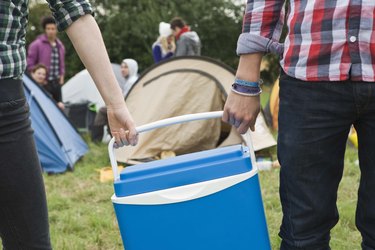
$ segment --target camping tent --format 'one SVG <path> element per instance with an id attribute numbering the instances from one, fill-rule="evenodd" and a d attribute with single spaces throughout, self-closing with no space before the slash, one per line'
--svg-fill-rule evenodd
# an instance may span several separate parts
<path id="1" fill-rule="evenodd" d="M 225 100 L 235 76 L 233 70 L 227 66 L 210 58 L 200 57 L 177 57 L 152 66 L 143 73 L 126 98 L 127 105 L 137 125 L 142 125 L 153 121 L 185 114 L 223 110 Z M 217 119 L 213 120 L 197 121 L 186 124 L 182 124 L 156 130 L 140 135 L 138 145 L 134 147 L 125 147 L 116 150 L 117 160 L 129 163 L 133 161 L 157 156 L 163 151 L 172 151 L 178 154 L 183 154 L 241 143 L 242 139 L 235 129 Z M 252 135 L 255 151 L 276 145 L 275 141 L 264 121 L 261 113 L 256 122 L 256 130 Z"/>
<path id="2" fill-rule="evenodd" d="M 94 82 L 87 70 L 86 69 L 79 72 L 63 85 L 62 90 L 62 97 L 64 103 L 72 104 L 87 103 L 95 104 L 97 109 L 101 107 L 106 106 L 99 92 L 96 87 Z M 125 81 L 121 74 L 121 70 L 120 65 L 116 64 L 112 64 L 112 67 L 118 82 L 123 85 Z"/>
<path id="3" fill-rule="evenodd" d="M 57 107 L 55 102 L 48 96 L 48 94 L 26 75 L 23 78 L 26 97 L 30 107 L 31 119 L 38 152 L 42 167 L 45 172 L 52 173 L 59 173 L 64 172 L 68 169 L 72 169 L 76 161 L 82 157 L 87 152 L 88 147 L 60 109 Z"/>
<path id="4" fill-rule="evenodd" d="M 268 124 L 272 125 L 272 126 L 274 130 L 278 130 L 278 123 L 279 103 L 279 79 L 277 79 L 273 85 L 269 100 L 265 108 L 266 117 L 265 117 L 268 122 Z"/>

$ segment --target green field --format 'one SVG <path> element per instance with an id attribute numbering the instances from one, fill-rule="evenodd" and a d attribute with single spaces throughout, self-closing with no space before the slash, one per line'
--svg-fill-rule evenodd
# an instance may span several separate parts
<path id="1" fill-rule="evenodd" d="M 109 165 L 106 149 L 106 145 L 97 145 L 89 143 L 90 151 L 76 166 L 74 172 L 70 172 L 60 175 L 44 176 L 48 199 L 51 234 L 54 249 L 80 250 L 85 249 L 91 250 L 100 249 L 122 249 L 121 241 L 115 216 L 110 198 L 113 193 L 112 183 L 100 184 L 98 169 Z M 356 149 L 349 145 L 347 149 L 345 164 L 345 173 L 340 187 L 338 204 L 340 213 L 340 222 L 334 229 L 332 233 L 332 249 L 344 249 L 353 250 L 360 249 L 360 236 L 355 227 L 354 218 L 356 200 L 359 175 L 358 166 L 356 166 Z M 278 179 L 279 169 L 260 173 L 262 189 L 270 236 L 273 248 L 277 250 L 280 240 L 277 235 L 281 219 L 281 211 L 278 193 Z"/>
<path id="2" fill-rule="evenodd" d="M 44 175 L 48 200 L 51 236 L 54 249 L 63 250 L 80 250 L 84 249 L 91 250 L 104 249 L 102 250 L 122 249 L 122 244 L 115 216 L 110 198 L 113 193 L 112 183 L 100 183 L 98 169 L 109 165 L 109 161 L 106 146 L 89 143 L 90 151 L 80 162 L 76 164 L 74 172 L 69 172 L 59 175 Z M 360 250 L 360 235 L 356 229 L 354 220 L 359 178 L 359 170 L 357 164 L 357 150 L 352 146 L 348 144 L 346 155 L 344 176 L 339 189 L 338 204 L 340 215 L 340 221 L 332 232 L 331 246 L 333 250 Z M 270 237 L 273 249 L 278 249 L 280 241 L 278 233 L 282 215 L 278 192 L 279 184 L 279 169 L 259 173 L 261 184 Z M 262 95 L 262 107 L 266 104 L 269 94 L 269 88 Z M 275 148 L 271 153 L 275 155 Z"/>

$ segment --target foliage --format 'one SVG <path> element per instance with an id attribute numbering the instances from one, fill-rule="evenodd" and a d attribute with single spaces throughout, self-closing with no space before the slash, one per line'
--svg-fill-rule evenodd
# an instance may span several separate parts
<path id="1" fill-rule="evenodd" d="M 44 176 L 48 201 L 51 235 L 54 249 L 62 249 L 77 250 L 122 249 L 121 239 L 110 197 L 113 193 L 112 183 L 100 183 L 98 169 L 109 165 L 106 145 L 97 145 L 90 143 L 90 151 L 75 167 L 75 171 L 59 175 Z M 355 210 L 360 173 L 356 162 L 357 158 L 357 150 L 348 145 L 345 160 L 345 169 L 342 181 L 339 188 L 338 199 L 338 207 L 340 214 L 340 221 L 332 231 L 331 240 L 331 249 L 348 250 L 360 249 L 361 238 L 355 226 Z M 279 170 L 259 172 L 264 206 L 267 218 L 269 233 L 273 249 L 279 249 L 280 240 L 278 233 L 282 215 L 278 192 L 279 184 Z M 147 241 L 147 233 L 144 237 Z"/>
<path id="2" fill-rule="evenodd" d="M 26 39 L 27 43 L 27 47 L 32 41 L 36 39 L 36 37 L 44 32 L 43 27 L 42 29 L 41 22 L 43 17 L 52 15 L 50 10 L 47 4 L 43 3 L 36 3 L 30 6 L 29 22 Z M 84 67 L 74 49 L 73 46 L 67 36 L 63 31 L 58 34 L 59 39 L 61 39 L 66 49 L 65 62 L 66 60 L 66 74 L 67 78 L 71 77 L 78 72 Z"/>
<path id="3" fill-rule="evenodd" d="M 151 49 L 152 45 L 158 36 L 158 26 L 161 21 L 169 22 L 174 16 L 180 16 L 185 19 L 189 26 L 198 33 L 202 41 L 202 55 L 217 59 L 233 67 L 237 66 L 238 58 L 235 53 L 236 45 L 238 36 L 241 32 L 241 25 L 243 9 L 244 5 L 239 5 L 229 0 L 194 0 L 184 1 L 180 0 L 174 1 L 150 0 L 92 0 L 91 2 L 95 12 L 95 17 L 102 31 L 103 37 L 106 44 L 111 61 L 119 63 L 125 58 L 134 58 L 139 62 L 141 71 L 153 64 Z M 49 12 L 47 4 L 37 3 L 30 6 L 29 32 L 26 39 L 30 43 L 39 34 L 43 32 L 40 26 L 40 18 Z M 80 71 L 83 67 L 65 34 L 59 34 L 66 47 L 67 78 Z"/>

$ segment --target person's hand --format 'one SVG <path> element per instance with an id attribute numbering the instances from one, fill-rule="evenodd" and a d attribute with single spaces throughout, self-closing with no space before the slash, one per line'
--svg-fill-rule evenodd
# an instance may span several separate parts
<path id="1" fill-rule="evenodd" d="M 112 135 L 115 139 L 115 143 L 114 145 L 116 148 L 124 146 L 129 145 L 129 144 L 135 146 L 138 142 L 138 134 L 135 129 L 135 125 L 133 120 L 124 102 L 123 104 L 112 106 L 107 106 L 107 111 L 108 121 L 110 129 Z"/>
<path id="2" fill-rule="evenodd" d="M 64 110 L 65 108 L 65 104 L 64 106 L 63 102 L 58 102 L 57 105 L 61 110 Z"/>
<path id="3" fill-rule="evenodd" d="M 227 99 L 224 109 L 222 120 L 236 127 L 237 131 L 241 134 L 243 134 L 247 132 L 249 128 L 253 131 L 255 130 L 255 122 L 258 115 L 260 111 L 260 96 L 245 96 L 235 93 L 231 91 Z"/>
<path id="4" fill-rule="evenodd" d="M 59 84 L 62 85 L 64 84 L 64 76 L 63 75 L 59 77 Z"/>
<path id="5" fill-rule="evenodd" d="M 176 45 L 174 41 L 173 41 L 169 43 L 168 46 L 168 52 L 170 52 L 174 53 L 176 49 Z"/>

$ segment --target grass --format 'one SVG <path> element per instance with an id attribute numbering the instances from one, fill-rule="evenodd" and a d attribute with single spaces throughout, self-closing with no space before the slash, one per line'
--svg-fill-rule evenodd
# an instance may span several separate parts
<path id="1" fill-rule="evenodd" d="M 70 172 L 60 175 L 44 176 L 48 199 L 51 235 L 54 249 L 66 249 L 73 250 L 122 249 L 122 244 L 115 216 L 110 198 L 113 193 L 112 183 L 100 183 L 98 169 L 109 165 L 106 149 L 106 145 L 96 145 L 90 143 L 90 151 L 76 166 L 74 172 Z M 331 245 L 333 250 L 340 249 L 360 250 L 360 236 L 355 227 L 354 217 L 359 176 L 359 172 L 355 162 L 357 158 L 354 147 L 348 146 L 346 155 L 344 176 L 340 186 L 338 198 L 338 205 L 340 213 L 340 221 L 333 231 Z M 273 250 L 278 248 L 280 241 L 277 235 L 282 216 L 278 193 L 278 179 L 279 169 L 260 173 L 261 184 L 269 231 Z"/>
<path id="2" fill-rule="evenodd" d="M 92 250 L 103 249 L 121 249 L 122 245 L 115 216 L 110 198 L 113 192 L 112 183 L 100 183 L 98 169 L 109 165 L 109 162 L 105 145 L 100 145 L 90 144 L 90 151 L 75 167 L 74 172 L 70 172 L 60 175 L 44 176 L 48 201 L 51 237 L 54 249 L 62 249 L 76 250 L 88 249 Z"/>
<path id="3" fill-rule="evenodd" d="M 48 200 L 51 236 L 54 249 L 63 250 L 100 250 L 123 249 L 115 215 L 110 198 L 113 193 L 112 183 L 100 183 L 98 169 L 109 165 L 106 145 L 97 145 L 89 143 L 90 151 L 80 162 L 76 164 L 74 172 L 70 172 L 60 175 L 44 176 Z M 333 250 L 353 250 L 360 249 L 361 238 L 355 226 L 354 217 L 359 177 L 359 171 L 356 165 L 357 155 L 357 150 L 349 145 L 346 152 L 344 176 L 339 189 L 338 200 L 338 206 L 340 214 L 340 221 L 332 232 L 331 246 Z M 280 242 L 278 232 L 282 216 L 278 192 L 279 182 L 278 178 L 279 170 L 274 170 L 260 173 L 260 178 L 272 249 L 278 249 Z M 262 93 L 262 107 L 266 104 L 269 94 L 269 90 Z M 276 154 L 274 149 L 271 154 Z"/>
<path id="4" fill-rule="evenodd" d="M 360 248 L 361 237 L 355 226 L 355 211 L 357 196 L 357 192 L 359 180 L 359 169 L 356 164 L 357 156 L 357 150 L 350 145 L 348 145 L 345 158 L 344 175 L 339 188 L 337 204 L 340 216 L 340 221 L 332 231 L 331 234 L 331 248 L 334 250 L 359 250 Z M 271 239 L 272 249 L 278 249 L 280 242 L 278 235 L 278 232 L 282 216 L 278 193 L 279 181 L 278 177 L 279 173 L 278 169 L 272 171 L 262 172 L 260 174 L 260 179 L 262 188 L 263 200 L 265 208 L 270 237 Z"/>

